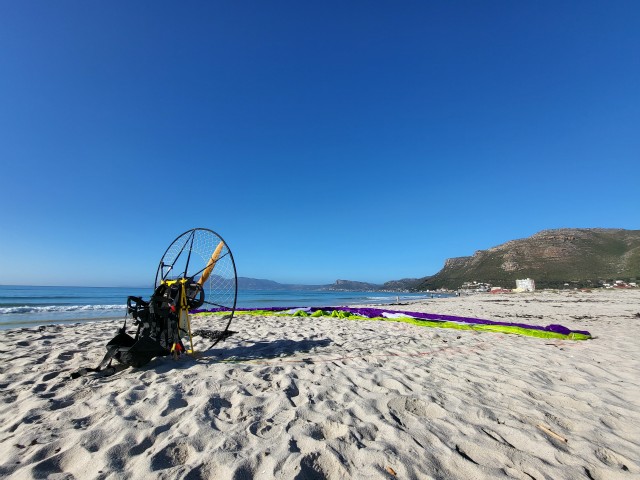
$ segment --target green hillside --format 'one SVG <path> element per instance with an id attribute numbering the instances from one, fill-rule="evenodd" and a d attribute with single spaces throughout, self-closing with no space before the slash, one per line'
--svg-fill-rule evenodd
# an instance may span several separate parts
<path id="1" fill-rule="evenodd" d="M 509 288 L 514 287 L 516 278 L 533 278 L 539 288 L 558 288 L 569 282 L 572 286 L 597 286 L 599 281 L 614 280 L 627 280 L 640 278 L 640 230 L 606 229 L 559 229 L 542 231 L 528 238 L 510 241 L 490 249 L 476 252 L 473 256 L 448 259 L 443 269 L 434 276 L 426 278 L 416 286 L 418 290 L 444 288 L 457 289 L 465 282 L 476 281 Z"/>

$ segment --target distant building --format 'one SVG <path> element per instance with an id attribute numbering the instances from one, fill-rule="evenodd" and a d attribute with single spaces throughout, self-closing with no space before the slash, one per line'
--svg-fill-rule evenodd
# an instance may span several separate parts
<path id="1" fill-rule="evenodd" d="M 516 290 L 518 291 L 522 291 L 531 292 L 535 291 L 535 282 L 533 279 L 527 278 L 525 279 L 517 279 L 516 282 Z"/>
<path id="2" fill-rule="evenodd" d="M 471 282 L 466 282 L 462 285 L 460 289 L 459 288 L 460 293 L 464 293 L 467 294 L 472 293 L 489 292 L 491 288 L 491 284 L 485 283 L 480 283 L 476 281 Z"/>
<path id="3" fill-rule="evenodd" d="M 506 293 L 510 293 L 513 291 L 509 289 L 505 289 L 501 287 L 493 287 L 490 289 L 490 293 L 495 294 Z"/>

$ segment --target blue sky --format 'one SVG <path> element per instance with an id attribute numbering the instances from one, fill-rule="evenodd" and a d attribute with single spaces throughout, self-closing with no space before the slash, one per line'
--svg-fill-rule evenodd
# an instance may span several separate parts
<path id="1" fill-rule="evenodd" d="M 66 285 L 151 285 L 160 256 L 177 235 L 193 227 L 209 227 L 223 235 L 234 253 L 239 275 L 286 282 L 327 283 L 339 278 L 376 282 L 437 273 L 447 257 L 461 256 L 545 229 L 564 227 L 600 227 L 639 228 L 638 188 L 640 176 L 640 2 L 453 2 L 280 2 L 164 2 L 0 1 L 0 158 L 1 164 L 0 283 Z"/>

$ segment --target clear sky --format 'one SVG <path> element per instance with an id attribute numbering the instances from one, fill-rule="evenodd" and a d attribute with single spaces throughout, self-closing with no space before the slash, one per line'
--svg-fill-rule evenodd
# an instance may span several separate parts
<path id="1" fill-rule="evenodd" d="M 339 278 L 375 282 L 435 274 L 449 257 L 461 256 L 552 227 L 640 227 L 640 1 L 332 1 L 312 2 L 290 1 L 0 1 L 0 284 L 129 286 L 152 284 L 159 258 L 175 236 L 193 227 L 209 227 L 221 234 L 232 248 L 240 275 L 286 282 L 329 283 Z"/>

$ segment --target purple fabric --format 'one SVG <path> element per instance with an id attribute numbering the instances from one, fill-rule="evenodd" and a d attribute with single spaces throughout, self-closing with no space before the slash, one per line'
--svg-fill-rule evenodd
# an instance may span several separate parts
<path id="1" fill-rule="evenodd" d="M 311 313 L 319 310 L 328 311 L 339 310 L 370 318 L 381 317 L 383 313 L 395 313 L 404 314 L 419 319 L 435 321 L 448 321 L 473 324 L 493 325 L 510 326 L 552 332 L 565 335 L 572 333 L 577 333 L 590 336 L 590 332 L 577 330 L 573 331 L 561 325 L 553 324 L 546 326 L 540 326 L 517 323 L 494 321 L 470 317 L 461 317 L 448 315 L 389 310 L 374 308 L 332 307 L 269 307 L 265 308 L 237 308 L 236 312 L 261 310 L 276 312 L 297 309 L 303 309 Z M 213 309 L 211 310 L 196 310 L 191 313 L 222 311 L 227 309 Z"/>
<path id="2" fill-rule="evenodd" d="M 569 329 L 561 325 L 554 324 L 546 326 L 540 326 L 517 323 L 493 321 L 470 317 L 460 317 L 448 315 L 423 313 L 419 312 L 396 311 L 392 311 L 373 308 L 354 308 L 348 307 L 339 309 L 368 317 L 381 316 L 382 312 L 398 313 L 405 314 L 415 318 L 436 321 L 448 321 L 477 324 L 511 326 L 552 332 L 566 335 L 573 332 Z M 575 333 L 590 335 L 588 331 L 575 331 Z"/>

